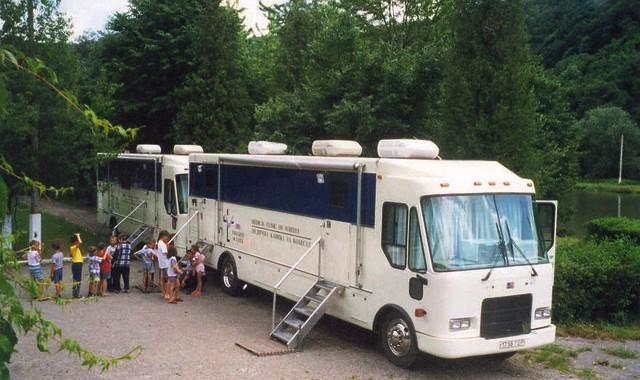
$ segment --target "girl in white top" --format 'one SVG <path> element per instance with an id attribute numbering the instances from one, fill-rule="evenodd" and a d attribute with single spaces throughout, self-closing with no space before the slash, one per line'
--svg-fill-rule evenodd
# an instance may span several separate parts
<path id="1" fill-rule="evenodd" d="M 37 282 L 39 287 L 39 293 L 37 298 L 41 300 L 47 299 L 44 294 L 45 288 L 44 277 L 41 266 L 41 256 L 40 252 L 41 248 L 40 242 L 36 240 L 32 240 L 30 243 L 30 249 L 27 254 L 27 258 L 29 270 L 33 280 Z"/>
<path id="2" fill-rule="evenodd" d="M 167 244 L 170 238 L 169 232 L 163 229 L 159 234 L 156 251 L 158 265 L 159 271 L 159 285 L 162 290 L 162 294 L 165 299 L 169 299 L 170 296 L 167 290 L 167 270 L 169 266 L 168 257 L 167 259 L 168 249 Z"/>
<path id="3" fill-rule="evenodd" d="M 195 251 L 194 259 L 194 263 L 193 263 L 197 280 L 197 286 L 195 290 L 190 294 L 193 296 L 200 296 L 202 288 L 203 277 L 205 274 L 205 270 L 204 261 L 205 257 L 199 250 L 199 246 L 195 245 L 191 248 Z"/>
<path id="4" fill-rule="evenodd" d="M 182 269 L 179 268 L 176 257 L 176 251 L 175 247 L 170 247 L 168 250 L 168 259 L 169 265 L 167 269 L 167 291 L 170 296 L 168 303 L 174 304 L 183 300 L 178 297 L 177 275 L 183 273 Z"/>

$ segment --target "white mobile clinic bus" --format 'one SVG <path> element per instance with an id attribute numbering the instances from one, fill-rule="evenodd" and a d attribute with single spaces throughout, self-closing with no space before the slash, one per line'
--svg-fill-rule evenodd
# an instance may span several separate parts
<path id="1" fill-rule="evenodd" d="M 156 236 L 159 231 L 164 229 L 173 232 L 187 220 L 188 174 L 188 153 L 202 152 L 201 146 L 187 145 L 175 145 L 173 154 L 161 154 L 161 148 L 157 145 L 138 145 L 135 153 L 124 153 L 115 155 L 101 154 L 101 163 L 98 167 L 97 182 L 98 193 L 97 200 L 98 221 L 114 231 L 126 233 L 134 248 L 140 245 L 149 237 Z M 183 250 L 186 246 L 186 236 L 177 236 L 176 246 Z"/>
<path id="2" fill-rule="evenodd" d="M 533 198 L 535 191 L 532 181 L 521 178 L 497 162 L 439 160 L 437 145 L 425 140 L 381 140 L 378 146 L 378 158 L 360 158 L 361 148 L 355 141 L 314 141 L 313 156 L 287 156 L 283 143 L 251 142 L 248 155 L 220 154 L 190 154 L 190 188 L 188 228 L 189 240 L 208 246 L 207 264 L 218 269 L 224 291 L 235 295 L 245 282 L 274 292 L 274 327 L 271 337 L 295 348 L 324 313 L 378 333 L 386 356 L 398 366 L 411 366 L 420 350 L 446 359 L 493 354 L 506 358 L 515 351 L 554 342 L 555 328 L 550 319 L 554 268 L 556 205 L 553 201 L 536 202 Z M 283 320 L 276 320 L 276 294 L 297 302 Z"/>

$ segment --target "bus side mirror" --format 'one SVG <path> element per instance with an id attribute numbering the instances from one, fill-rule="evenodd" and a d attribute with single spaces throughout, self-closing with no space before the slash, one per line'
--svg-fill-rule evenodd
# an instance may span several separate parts
<path id="1" fill-rule="evenodd" d="M 547 252 L 555 245 L 557 224 L 557 201 L 536 201 L 536 215 L 542 239 L 544 243 L 544 247 Z"/>

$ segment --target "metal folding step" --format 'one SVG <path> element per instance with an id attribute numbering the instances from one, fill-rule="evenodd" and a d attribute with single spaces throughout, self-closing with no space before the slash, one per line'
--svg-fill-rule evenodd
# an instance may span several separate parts
<path id="1" fill-rule="evenodd" d="M 136 247 L 136 245 L 140 242 L 144 242 L 144 240 L 147 236 L 148 234 L 152 232 L 153 228 L 152 226 L 149 226 L 145 224 L 141 224 L 131 235 L 130 233 L 128 240 L 132 247 Z"/>
<path id="2" fill-rule="evenodd" d="M 306 336 L 325 313 L 328 307 L 329 302 L 334 295 L 342 291 L 343 287 L 331 282 L 324 280 L 318 280 L 293 307 L 271 333 L 271 337 L 287 345 L 288 349 L 294 349 L 298 347 Z"/>

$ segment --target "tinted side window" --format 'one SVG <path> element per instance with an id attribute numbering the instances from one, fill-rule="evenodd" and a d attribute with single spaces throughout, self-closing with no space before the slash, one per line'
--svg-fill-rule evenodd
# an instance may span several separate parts
<path id="1" fill-rule="evenodd" d="M 423 272 L 427 271 L 426 264 L 422 241 L 420 233 L 420 227 L 416 208 L 412 207 L 410 212 L 409 231 L 409 268 L 414 271 Z"/>
<path id="2" fill-rule="evenodd" d="M 344 180 L 338 179 L 333 179 L 330 184 L 330 192 L 329 203 L 330 207 L 339 208 L 345 208 L 347 201 L 347 194 L 348 188 L 347 184 Z"/>
<path id="3" fill-rule="evenodd" d="M 176 215 L 177 213 L 175 190 L 173 181 L 169 179 L 164 179 L 164 187 L 163 191 L 164 197 L 164 204 L 166 212 L 171 215 Z"/>
<path id="4" fill-rule="evenodd" d="M 407 239 L 407 206 L 403 204 L 391 203 L 384 203 L 383 207 L 382 224 L 382 248 L 388 260 L 392 267 L 404 269 L 406 265 Z"/>

